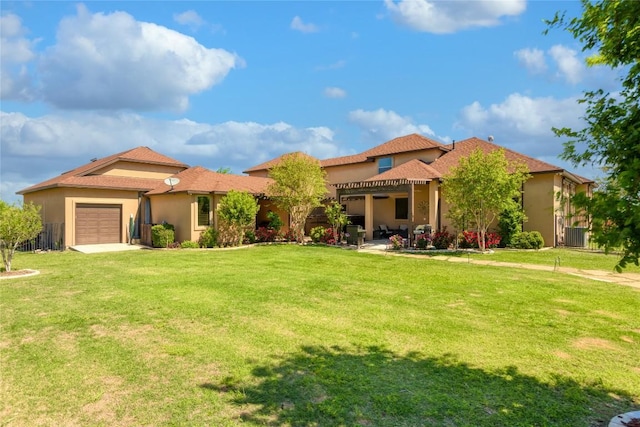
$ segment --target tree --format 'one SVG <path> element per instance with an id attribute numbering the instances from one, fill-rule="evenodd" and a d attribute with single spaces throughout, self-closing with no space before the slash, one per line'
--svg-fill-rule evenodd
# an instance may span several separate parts
<path id="1" fill-rule="evenodd" d="M 36 238 L 42 230 L 42 221 L 40 215 L 40 207 L 31 203 L 20 206 L 14 205 L 10 205 L 0 199 L 0 250 L 3 259 L 4 267 L 7 272 L 11 271 L 11 264 L 15 251 L 20 244 L 26 241 Z"/>
<path id="2" fill-rule="evenodd" d="M 616 1 L 599 0 L 601 1 L 582 0 L 583 15 L 569 20 L 559 13 L 547 23 L 550 28 L 562 28 L 583 44 L 583 51 L 590 53 L 586 64 L 608 66 L 620 73 L 621 89 L 612 94 L 602 89 L 585 92 L 579 102 L 586 105 L 584 119 L 587 126 L 578 130 L 567 128 L 553 129 L 557 136 L 568 138 L 562 157 L 577 166 L 590 164 L 601 167 L 605 175 L 599 189 L 594 192 L 593 197 L 579 193 L 572 203 L 592 218 L 590 229 L 593 239 L 608 251 L 622 248 L 622 256 L 616 268 L 620 272 L 629 262 L 638 265 L 640 254 L 640 46 L 640 2 L 634 0 Z"/>
<path id="3" fill-rule="evenodd" d="M 502 149 L 485 154 L 482 150 L 476 149 L 470 156 L 461 158 L 457 166 L 453 168 L 443 180 L 443 195 L 450 207 L 450 218 L 458 224 L 464 218 L 476 227 L 478 234 L 478 243 L 480 250 L 485 251 L 485 239 L 488 228 L 500 213 L 517 205 L 516 201 L 520 196 L 520 192 L 522 185 L 529 177 L 526 165 L 518 162 L 508 162 Z"/>
<path id="4" fill-rule="evenodd" d="M 268 193 L 274 200 L 279 207 L 289 213 L 291 222 L 290 226 L 297 241 L 302 244 L 304 237 L 304 226 L 307 218 L 315 207 L 322 206 L 321 202 L 326 193 L 326 173 L 321 167 L 317 159 L 301 153 L 291 153 L 282 157 L 280 162 L 269 170 L 269 176 L 275 181 L 269 186 Z"/>
<path id="5" fill-rule="evenodd" d="M 335 201 L 325 206 L 325 212 L 328 221 L 332 228 L 333 237 L 336 244 L 340 241 L 340 237 L 342 232 L 342 228 L 346 225 L 350 223 L 349 219 L 343 209 L 342 205 L 336 201 Z"/>
<path id="6" fill-rule="evenodd" d="M 238 246 L 242 244 L 245 231 L 255 224 L 255 218 L 259 208 L 258 203 L 254 196 L 244 191 L 231 190 L 221 199 L 217 209 L 218 217 L 221 220 L 219 228 L 221 232 L 218 238 L 218 242 L 224 245 L 229 245 Z"/>

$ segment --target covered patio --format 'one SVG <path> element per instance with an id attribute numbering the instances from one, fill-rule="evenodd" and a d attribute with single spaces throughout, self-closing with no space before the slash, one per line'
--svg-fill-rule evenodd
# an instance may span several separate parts
<path id="1" fill-rule="evenodd" d="M 440 197 L 438 180 L 426 179 L 396 178 L 398 179 L 371 179 L 363 181 L 333 184 L 336 189 L 336 198 L 346 209 L 347 215 L 360 215 L 364 217 L 365 240 L 377 240 L 381 238 L 379 230 L 381 225 L 386 225 L 388 229 L 395 230 L 406 229 L 409 242 L 413 242 L 414 236 L 413 232 L 416 226 L 428 224 L 436 231 L 440 226 Z"/>

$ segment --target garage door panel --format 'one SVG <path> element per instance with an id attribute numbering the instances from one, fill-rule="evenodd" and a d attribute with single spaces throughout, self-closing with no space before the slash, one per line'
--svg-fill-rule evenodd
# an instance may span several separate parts
<path id="1" fill-rule="evenodd" d="M 117 243 L 121 243 L 121 225 L 122 211 L 120 205 L 101 205 L 79 204 L 76 208 L 76 233 L 75 244 L 88 244 Z"/>

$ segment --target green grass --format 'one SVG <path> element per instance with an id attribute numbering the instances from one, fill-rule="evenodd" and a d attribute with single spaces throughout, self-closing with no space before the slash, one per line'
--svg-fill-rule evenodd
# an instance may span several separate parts
<path id="1" fill-rule="evenodd" d="M 501 249 L 494 249 L 494 253 L 489 254 L 471 253 L 471 258 L 504 262 L 524 263 L 541 265 L 554 266 L 559 262 L 559 266 L 590 270 L 614 271 L 615 266 L 619 260 L 619 256 L 612 254 L 608 254 L 598 251 L 581 250 L 564 248 L 549 248 L 541 250 L 523 250 Z M 623 272 L 634 273 L 640 273 L 640 267 L 629 263 Z M 467 256 L 468 252 L 460 252 L 455 256 Z"/>
<path id="2" fill-rule="evenodd" d="M 16 426 L 49 425 L 125 426 L 129 425 L 454 426 L 603 426 L 614 415 L 640 406 L 640 293 L 637 289 L 591 281 L 561 274 L 369 254 L 326 247 L 257 246 L 239 250 L 197 250 L 143 251 L 89 255 L 75 253 L 17 254 L 13 268 L 33 268 L 42 271 L 37 277 L 0 281 L 0 367 L 1 387 L 0 425 Z"/>

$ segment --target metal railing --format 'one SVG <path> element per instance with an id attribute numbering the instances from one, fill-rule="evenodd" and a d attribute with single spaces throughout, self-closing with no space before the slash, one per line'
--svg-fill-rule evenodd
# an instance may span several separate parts
<path id="1" fill-rule="evenodd" d="M 61 251 L 65 249 L 64 235 L 65 227 L 65 223 L 48 223 L 43 224 L 43 228 L 39 235 L 34 239 L 22 243 L 16 250 L 26 252 L 40 250 L 48 250 Z"/>

